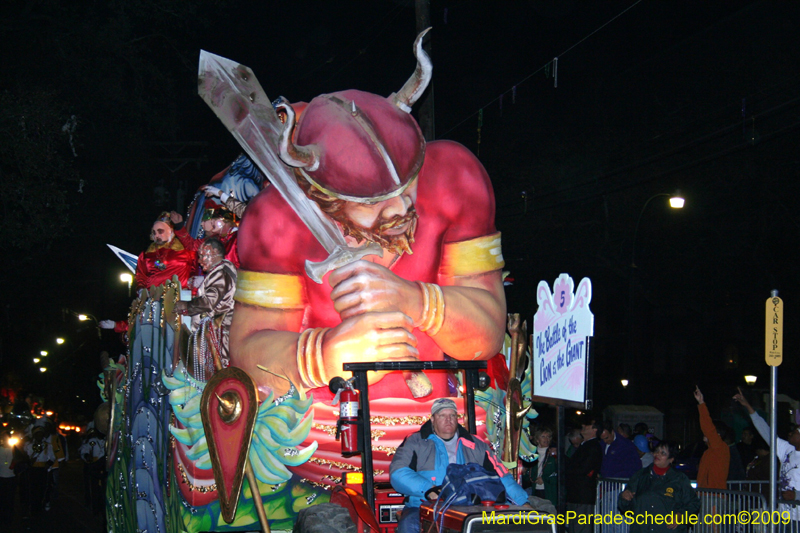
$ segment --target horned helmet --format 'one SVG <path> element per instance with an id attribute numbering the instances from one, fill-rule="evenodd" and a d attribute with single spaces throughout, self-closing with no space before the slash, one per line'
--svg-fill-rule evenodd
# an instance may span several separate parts
<path id="1" fill-rule="evenodd" d="M 401 90 L 386 97 L 356 90 L 348 90 L 317 96 L 306 105 L 291 105 L 284 99 L 276 106 L 286 113 L 285 125 L 280 140 L 280 156 L 284 163 L 295 168 L 314 187 L 334 198 L 360 203 L 373 203 L 389 199 L 402 194 L 419 172 L 423 163 L 425 151 L 425 140 L 417 123 L 410 113 L 411 107 L 421 96 L 431 79 L 432 63 L 422 47 L 422 39 L 430 28 L 418 35 L 413 46 L 418 66 Z M 300 119 L 296 119 L 296 109 L 301 110 Z"/>

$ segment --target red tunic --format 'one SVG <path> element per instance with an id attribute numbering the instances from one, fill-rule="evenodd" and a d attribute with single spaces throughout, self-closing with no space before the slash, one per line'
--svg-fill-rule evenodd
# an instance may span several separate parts
<path id="1" fill-rule="evenodd" d="M 139 255 L 136 272 L 136 283 L 138 288 L 147 288 L 160 285 L 177 275 L 182 287 L 186 287 L 187 281 L 192 274 L 195 261 L 195 253 L 185 248 L 178 239 L 173 239 L 170 243 L 159 247 L 152 243 L 145 252 Z M 163 265 L 163 269 L 156 264 Z"/>
<path id="2" fill-rule="evenodd" d="M 404 254 L 392 265 L 391 270 L 404 279 L 441 284 L 439 276 L 444 244 L 474 239 L 494 233 L 495 202 L 490 180 L 483 166 L 465 147 L 451 141 L 428 142 L 424 163 L 419 176 L 417 201 L 415 205 L 419 218 L 412 255 Z M 310 280 L 305 273 L 305 260 L 320 261 L 329 256 L 274 187 L 269 187 L 250 202 L 239 232 L 239 253 L 243 270 L 300 276 L 303 281 L 306 303 L 303 328 L 333 327 L 342 322 L 330 299 L 331 288 L 326 277 L 321 285 Z M 401 373 L 394 372 L 370 387 L 370 398 L 397 397 L 411 397 Z M 443 360 L 442 351 L 426 333 L 415 330 L 421 360 Z M 433 375 L 429 373 L 434 389 L 432 398 L 451 395 L 447 387 L 446 374 Z M 316 401 L 331 398 L 330 392 L 325 387 L 312 390 Z M 236 347 L 232 346 L 232 364 L 236 364 Z"/>
<path id="3" fill-rule="evenodd" d="M 239 268 L 239 259 L 237 247 L 237 242 L 238 228 L 234 228 L 225 237 L 218 237 L 220 241 L 224 246 L 226 250 L 225 259 L 233 263 L 236 268 Z M 175 231 L 175 235 L 187 249 L 196 252 L 201 244 L 204 242 L 204 239 L 196 239 L 190 236 L 185 227 Z"/>

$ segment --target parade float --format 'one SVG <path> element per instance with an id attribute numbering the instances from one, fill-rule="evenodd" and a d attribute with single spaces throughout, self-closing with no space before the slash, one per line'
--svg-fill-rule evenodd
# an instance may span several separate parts
<path id="1" fill-rule="evenodd" d="M 525 324 L 515 315 L 506 315 L 499 234 L 494 230 L 494 198 L 487 174 L 476 158 L 463 147 L 449 141 L 425 142 L 409 111 L 430 80 L 431 64 L 421 47 L 422 33 L 413 46 L 419 63 L 411 80 L 397 93 L 384 97 L 353 90 L 323 95 L 308 103 L 270 102 L 250 68 L 203 51 L 199 74 L 199 92 L 246 152 L 208 184 L 248 204 L 235 242 L 241 259 L 230 340 L 230 365 L 220 357 L 220 340 L 212 327 L 199 336 L 175 307 L 192 296 L 176 277 L 154 287 L 140 288 L 127 316 L 128 353 L 106 367 L 99 384 L 108 409 L 107 468 L 107 515 L 109 532 L 292 531 L 302 510 L 330 501 L 345 474 L 361 472 L 363 464 L 373 465 L 365 475 L 371 483 L 387 482 L 392 454 L 403 439 L 427 421 L 434 398 L 452 395 L 464 414 L 475 383 L 465 383 L 465 372 L 443 369 L 420 372 L 383 372 L 369 379 L 369 463 L 363 463 L 363 452 L 345 457 L 338 437 L 339 399 L 327 388 L 330 377 L 350 377 L 341 364 L 381 359 L 368 333 L 352 340 L 346 357 L 328 358 L 339 323 L 358 324 L 364 315 L 332 308 L 332 279 L 363 256 L 384 256 L 387 286 L 407 287 L 389 276 L 413 280 L 424 298 L 423 316 L 413 328 L 420 361 L 438 362 L 477 360 L 486 366 L 485 389 L 474 391 L 476 429 L 510 468 L 535 456 L 535 449 L 521 433 L 536 413 L 529 410 L 531 387 Z M 348 202 L 365 209 L 403 199 L 417 209 L 413 219 L 403 222 L 404 242 L 376 239 L 369 245 L 322 207 Z M 192 239 L 203 239 L 201 220 L 208 201 L 199 191 L 187 212 L 185 226 Z M 491 332 L 491 353 L 473 348 L 485 331 Z M 290 349 L 281 340 L 294 334 Z"/>

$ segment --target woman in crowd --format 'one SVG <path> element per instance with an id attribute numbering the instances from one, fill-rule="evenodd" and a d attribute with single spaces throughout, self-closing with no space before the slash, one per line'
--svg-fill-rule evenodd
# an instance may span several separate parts
<path id="1" fill-rule="evenodd" d="M 653 452 L 654 460 L 652 465 L 642 469 L 633 475 L 618 500 L 619 509 L 624 514 L 631 512 L 635 515 L 672 515 L 672 519 L 660 525 L 642 519 L 642 524 L 633 523 L 630 527 L 630 533 L 680 531 L 688 531 L 688 515 L 697 515 L 700 509 L 700 501 L 687 476 L 673 469 L 672 465 L 677 449 L 675 445 L 666 441 L 661 441 Z"/>

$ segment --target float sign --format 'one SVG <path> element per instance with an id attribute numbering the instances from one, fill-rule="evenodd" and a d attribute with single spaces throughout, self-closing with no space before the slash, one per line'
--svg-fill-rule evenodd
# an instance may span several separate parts
<path id="1" fill-rule="evenodd" d="M 766 313 L 765 356 L 767 365 L 772 366 L 778 366 L 782 363 L 783 341 L 783 303 L 781 298 L 775 296 L 770 298 L 766 302 Z"/>
<path id="2" fill-rule="evenodd" d="M 568 274 L 561 274 L 555 282 L 551 291 L 546 281 L 540 281 L 537 290 L 538 309 L 533 320 L 533 333 L 531 338 L 533 395 L 540 401 L 551 399 L 556 403 L 568 402 L 583 405 L 587 399 L 587 387 L 589 376 L 589 341 L 593 334 L 594 315 L 589 308 L 591 297 L 591 281 L 587 278 L 582 279 L 575 291 L 573 279 Z"/>

